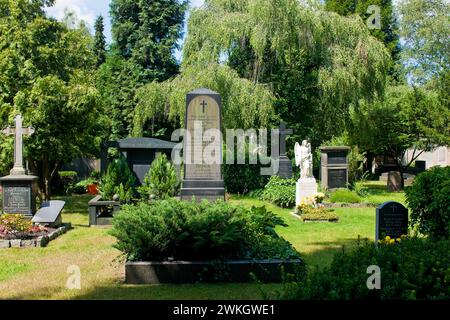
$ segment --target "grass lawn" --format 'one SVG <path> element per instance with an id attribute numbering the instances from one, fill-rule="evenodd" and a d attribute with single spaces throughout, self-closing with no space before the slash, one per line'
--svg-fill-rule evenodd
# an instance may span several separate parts
<path id="1" fill-rule="evenodd" d="M 115 239 L 108 234 L 108 228 L 88 228 L 87 202 L 92 196 L 74 196 L 57 198 L 67 201 L 63 221 L 72 223 L 73 229 L 52 242 L 46 248 L 0 249 L 0 299 L 212 299 L 260 299 L 267 293 L 281 289 L 282 284 L 209 284 L 140 286 L 123 284 L 124 274 L 124 263 L 118 251 L 112 247 Z M 340 218 L 339 223 L 304 223 L 289 214 L 291 210 L 280 208 L 259 200 L 236 196 L 231 199 L 232 203 L 248 206 L 257 205 L 264 205 L 285 219 L 289 226 L 277 228 L 277 232 L 293 244 L 301 252 L 309 266 L 319 265 L 321 268 L 330 262 L 335 252 L 355 245 L 359 236 L 373 240 L 375 224 L 375 208 L 337 208 L 336 212 Z M 66 272 L 70 265 L 79 266 L 81 273 L 81 290 L 70 290 L 65 287 L 70 274 Z M 382 200 L 398 200 L 403 194 L 395 194 L 395 197 L 389 198 L 381 192 L 377 195 Z"/>

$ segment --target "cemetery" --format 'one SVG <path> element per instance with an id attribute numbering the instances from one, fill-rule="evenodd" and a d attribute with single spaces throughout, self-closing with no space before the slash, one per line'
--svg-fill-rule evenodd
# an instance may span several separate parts
<path id="1" fill-rule="evenodd" d="M 164 14 L 140 3 L 135 5 L 140 21 L 131 27 L 121 0 L 107 0 L 112 28 L 111 44 L 106 43 L 103 16 L 96 18 L 95 33 L 73 13 L 60 20 L 50 17 L 47 6 L 55 3 L 6 0 L 4 7 L 21 15 L 0 15 L 0 299 L 151 300 L 241 300 L 270 299 L 293 300 L 450 300 L 450 164 L 440 151 L 450 147 L 450 109 L 448 103 L 448 67 L 414 57 L 412 21 L 428 17 L 427 12 L 416 11 L 410 0 L 386 1 L 383 22 L 390 28 L 374 31 L 364 12 L 346 12 L 338 1 L 328 0 L 309 7 L 301 2 L 242 0 L 237 7 L 224 0 L 205 0 L 198 8 L 179 1 L 157 1 Z M 380 270 L 381 286 L 370 282 L 371 270 Z M 150 24 L 161 34 L 145 38 Z M 423 157 L 439 150 L 439 162 Z M 437 34 L 426 49 L 439 47 Z M 449 14 L 430 6 L 429 10 L 445 17 Z M 408 64 L 412 58 L 420 62 L 412 70 Z M 386 32 L 395 34 L 394 40 L 379 34 Z M 183 40 L 180 59 L 174 56 Z M 400 25 L 392 22 L 401 14 Z M 96 165 L 72 165 L 76 162 Z"/>

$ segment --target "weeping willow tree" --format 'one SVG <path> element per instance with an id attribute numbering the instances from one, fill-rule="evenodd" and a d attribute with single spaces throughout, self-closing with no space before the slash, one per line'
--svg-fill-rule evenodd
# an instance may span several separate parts
<path id="1" fill-rule="evenodd" d="M 171 80 L 162 83 L 152 82 L 137 91 L 138 103 L 135 111 L 133 136 L 142 136 L 146 124 L 152 123 L 156 120 L 161 121 L 167 118 L 171 122 L 182 127 L 184 126 L 184 120 L 186 97 L 187 93 L 197 88 L 204 87 L 220 93 L 222 100 L 222 122 L 223 128 L 258 128 L 268 126 L 274 116 L 273 107 L 274 96 L 264 85 L 254 83 L 239 77 L 237 72 L 228 67 L 213 62 L 200 69 L 197 65 L 185 67 L 181 75 Z"/>
<path id="2" fill-rule="evenodd" d="M 203 6 L 192 11 L 188 23 L 188 34 L 184 47 L 181 75 L 170 81 L 160 84 L 151 83 L 140 90 L 134 126 L 134 135 L 140 134 L 144 124 L 154 117 L 166 116 L 182 125 L 185 105 L 185 94 L 196 87 L 204 86 L 221 93 L 224 100 L 223 107 L 224 127 L 245 127 L 267 125 L 274 113 L 288 122 L 298 135 L 318 142 L 342 132 L 348 120 L 348 111 L 351 105 L 357 105 L 361 99 L 368 101 L 383 93 L 390 56 L 384 45 L 372 36 L 363 21 L 358 17 L 342 17 L 337 14 L 325 11 L 318 5 L 292 0 L 206 0 Z"/>

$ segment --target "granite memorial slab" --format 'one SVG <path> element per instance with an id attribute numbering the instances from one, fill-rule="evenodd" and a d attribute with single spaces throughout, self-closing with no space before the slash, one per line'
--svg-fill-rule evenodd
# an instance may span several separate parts
<path id="1" fill-rule="evenodd" d="M 400 203 L 391 201 L 381 204 L 376 210 L 376 224 L 375 239 L 375 243 L 378 243 L 378 240 L 383 239 L 387 236 L 393 239 L 399 238 L 403 235 L 408 235 L 408 210 Z"/>

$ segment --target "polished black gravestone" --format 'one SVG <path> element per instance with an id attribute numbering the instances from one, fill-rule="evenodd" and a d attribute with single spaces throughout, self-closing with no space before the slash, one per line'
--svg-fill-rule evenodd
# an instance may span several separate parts
<path id="1" fill-rule="evenodd" d="M 222 155 L 222 136 L 220 132 L 221 128 L 221 96 L 217 93 L 210 90 L 202 88 L 187 94 L 186 101 L 185 128 L 191 139 L 184 138 L 183 143 L 184 171 L 184 177 L 181 190 L 181 199 L 190 201 L 193 197 L 198 201 L 204 199 L 212 201 L 219 200 L 225 200 L 225 192 L 223 179 L 221 171 Z M 202 141 L 206 131 L 218 134 L 212 141 Z M 210 161 L 206 161 L 205 156 L 211 157 Z"/>
<path id="2" fill-rule="evenodd" d="M 408 234 L 408 210 L 402 204 L 393 201 L 389 201 L 382 204 L 376 209 L 376 221 L 375 242 L 378 243 L 378 240 L 383 239 L 387 236 L 393 239 L 395 239 Z"/>
<path id="3" fill-rule="evenodd" d="M 36 198 L 38 177 L 26 175 L 10 175 L 0 179 L 0 183 L 2 186 L 3 201 L 2 202 L 2 212 L 8 214 L 22 214 L 26 216 L 31 217 L 36 213 Z"/>

